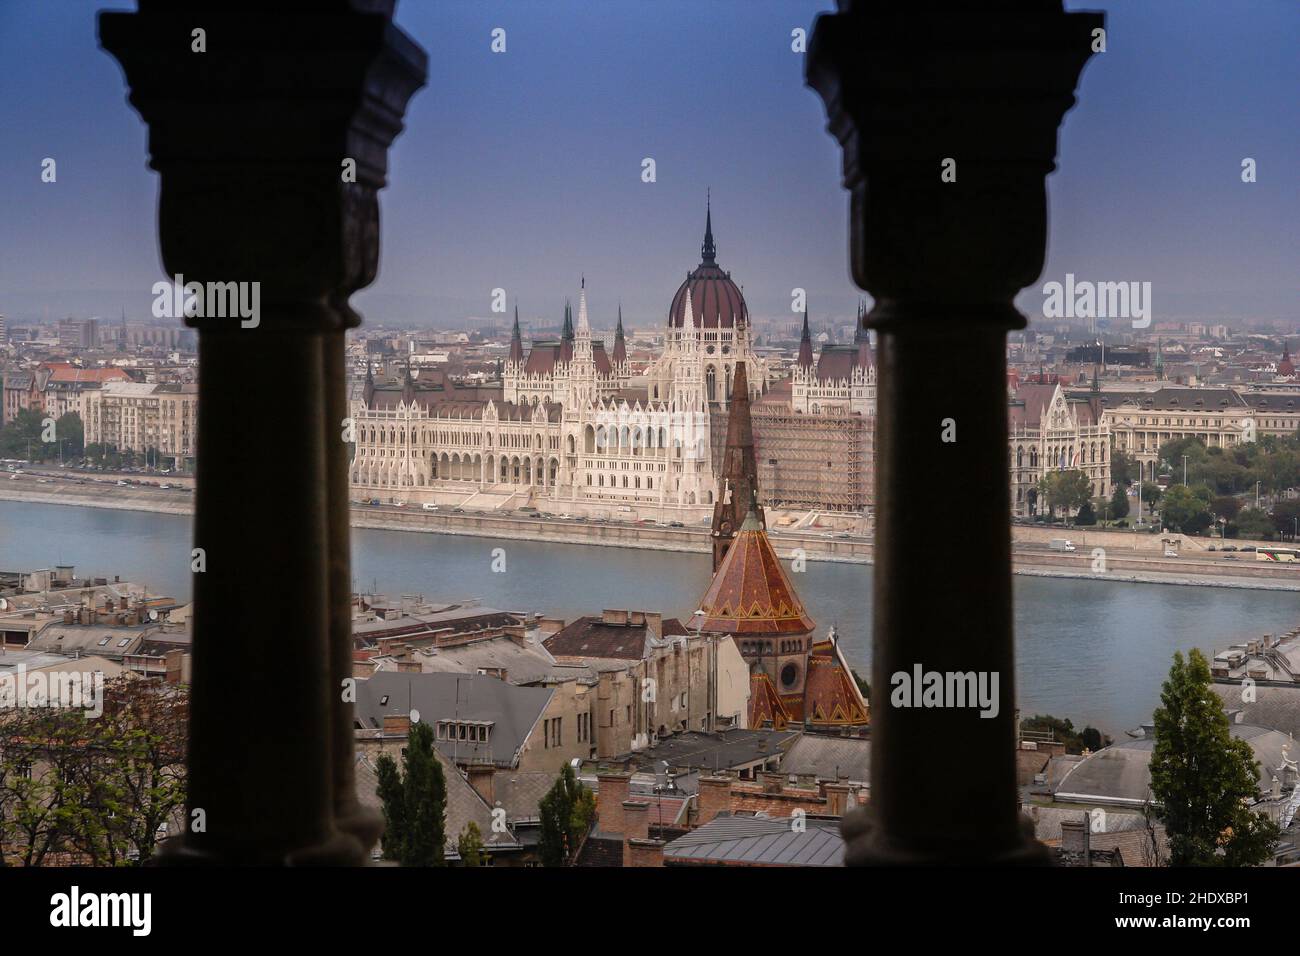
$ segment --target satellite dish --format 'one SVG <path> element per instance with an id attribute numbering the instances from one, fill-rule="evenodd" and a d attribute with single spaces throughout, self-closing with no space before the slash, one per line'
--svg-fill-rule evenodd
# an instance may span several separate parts
<path id="1" fill-rule="evenodd" d="M 0 610 L 6 610 L 8 607 L 8 603 L 6 599 L 0 597 Z"/>
<path id="2" fill-rule="evenodd" d="M 575 771 L 581 767 L 582 762 L 581 758 L 575 757 L 570 761 L 570 765 Z"/>
<path id="3" fill-rule="evenodd" d="M 156 621 L 158 618 L 158 613 L 156 609 L 150 609 L 148 616 L 151 621 Z"/>
<path id="4" fill-rule="evenodd" d="M 418 724 L 420 721 L 420 712 L 416 709 L 412 709 L 409 714 L 409 718 L 412 724 Z"/>

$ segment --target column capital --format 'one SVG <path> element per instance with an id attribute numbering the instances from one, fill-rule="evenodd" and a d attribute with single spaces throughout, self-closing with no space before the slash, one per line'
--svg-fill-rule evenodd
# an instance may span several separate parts
<path id="1" fill-rule="evenodd" d="M 347 295 L 373 281 L 377 270 L 379 237 L 377 191 L 385 185 L 388 148 L 401 130 L 406 102 L 425 82 L 428 56 L 391 21 L 394 0 L 233 0 L 195 0 L 184 5 L 140 0 L 139 13 L 105 12 L 99 15 L 100 44 L 121 63 L 130 89 L 129 101 L 149 127 L 150 166 L 160 173 L 159 226 L 161 254 L 166 274 L 200 282 L 260 282 L 260 303 L 272 327 L 322 329 L 357 325 L 359 319 L 346 304 Z M 188 324 L 206 330 L 239 329 L 239 320 L 209 316 L 186 319 Z M 345 174 L 345 160 L 355 161 L 355 176 Z M 202 29 L 202 51 L 195 49 Z"/>
<path id="2" fill-rule="evenodd" d="M 1041 273 L 1046 235 L 1045 176 L 1054 169 L 1059 123 L 1072 104 L 1079 73 L 1092 52 L 1093 31 L 1105 23 L 1102 13 L 1065 13 L 1059 0 L 1012 3 L 941 0 L 907 4 L 880 0 L 839 0 L 839 12 L 818 17 L 805 64 L 806 83 L 825 100 L 829 129 L 843 147 L 843 182 L 852 195 L 850 258 L 854 280 L 877 299 L 929 303 L 932 316 L 955 304 L 986 307 L 971 319 L 1005 324 L 1010 300 Z M 955 182 L 943 179 L 944 160 L 952 160 Z"/>

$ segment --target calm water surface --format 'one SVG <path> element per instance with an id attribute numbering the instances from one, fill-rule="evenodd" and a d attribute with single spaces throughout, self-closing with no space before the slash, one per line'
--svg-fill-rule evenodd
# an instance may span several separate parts
<path id="1" fill-rule="evenodd" d="M 1292 627 L 1300 620 L 1300 597 L 1296 593 L 1021 577 L 1015 578 L 1018 685 L 1021 710 L 1070 717 L 1078 727 L 1088 722 L 1115 736 L 1149 718 L 1174 650 L 1198 647 L 1207 651 L 1237 640 Z M 709 581 L 709 558 L 702 555 L 361 529 L 353 529 L 355 587 L 389 593 L 420 593 L 435 601 L 476 598 L 486 605 L 570 618 L 609 607 L 645 608 L 686 619 L 696 607 Z M 115 574 L 176 597 L 189 597 L 190 520 L 186 517 L 114 510 L 0 501 L 0 569 L 14 571 L 72 563 L 82 575 L 110 577 Z M 822 633 L 834 622 L 850 662 L 864 674 L 870 667 L 871 568 L 865 566 L 810 562 L 805 573 L 790 576 Z M 492 550 L 506 548 L 506 572 L 492 573 Z"/>

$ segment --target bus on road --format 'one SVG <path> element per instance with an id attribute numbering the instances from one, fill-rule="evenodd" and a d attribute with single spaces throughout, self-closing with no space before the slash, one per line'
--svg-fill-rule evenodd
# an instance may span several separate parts
<path id="1" fill-rule="evenodd" d="M 1256 551 L 1256 560 L 1283 563 L 1293 563 L 1300 562 L 1300 550 L 1285 548 L 1259 547 Z"/>

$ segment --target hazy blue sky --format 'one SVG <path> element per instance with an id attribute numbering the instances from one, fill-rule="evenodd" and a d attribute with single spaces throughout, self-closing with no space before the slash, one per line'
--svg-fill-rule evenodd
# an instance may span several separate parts
<path id="1" fill-rule="evenodd" d="M 448 323 L 489 314 L 489 290 L 503 286 L 527 316 L 555 320 L 585 272 L 594 325 L 607 327 L 621 298 L 628 323 L 662 322 L 676 286 L 699 258 L 706 188 L 711 187 L 718 254 L 758 316 L 788 316 L 791 287 L 808 288 L 813 320 L 848 318 L 858 298 L 846 266 L 846 195 L 840 186 L 840 150 L 826 132 L 822 101 L 802 84 L 802 56 L 790 52 L 790 33 L 833 5 L 831 0 L 598 2 L 401 0 L 397 20 L 430 54 L 429 84 L 413 100 L 391 158 L 390 185 L 382 196 L 383 250 L 378 282 L 353 299 L 370 320 Z M 1296 318 L 1300 63 L 1300 5 L 1291 0 L 1122 0 L 1111 4 L 1068 2 L 1070 9 L 1108 9 L 1109 49 L 1086 66 L 1076 107 L 1062 125 L 1059 171 L 1052 176 L 1049 260 L 1042 281 L 1064 277 L 1152 281 L 1155 317 Z M 19 318 L 65 314 L 145 317 L 160 270 L 155 234 L 156 176 L 146 168 L 145 129 L 127 103 L 120 68 L 96 46 L 95 10 L 135 6 L 124 0 L 0 0 L 0 312 Z M 1259 163 L 1259 183 L 1240 183 L 1240 161 L 1249 155 Z M 58 160 L 58 183 L 40 183 L 40 162 L 47 155 Z M 507 53 L 490 53 L 490 31 L 507 30 Z M 658 183 L 641 183 L 640 162 L 656 159 Z M 1043 300 L 1036 286 L 1021 302 L 1036 310 Z"/>

